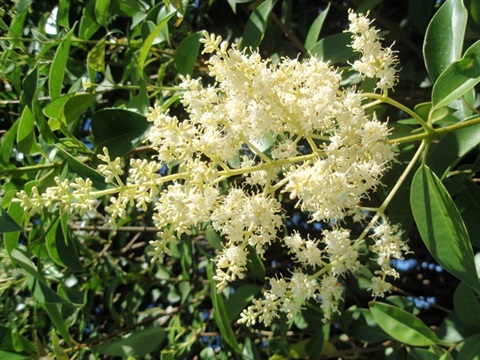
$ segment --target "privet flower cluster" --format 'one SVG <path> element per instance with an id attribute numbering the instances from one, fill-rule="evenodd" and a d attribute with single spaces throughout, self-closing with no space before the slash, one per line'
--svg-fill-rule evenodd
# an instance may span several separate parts
<path id="1" fill-rule="evenodd" d="M 278 276 L 268 279 L 269 288 L 242 313 L 239 322 L 249 325 L 261 322 L 268 325 L 283 312 L 291 321 L 307 300 L 319 301 L 327 320 L 337 311 L 342 294 L 341 277 L 360 268 L 359 245 L 366 240 L 379 267 L 372 280 L 372 295 L 381 296 L 391 288 L 385 277 L 399 275 L 390 266 L 390 258 L 401 258 L 407 247 L 401 240 L 397 228 L 384 221 L 374 221 L 372 240 L 366 239 L 368 231 L 356 239 L 341 225 L 347 216 L 362 222 L 366 215 L 360 204 L 378 185 L 394 154 L 388 140 L 389 131 L 385 123 L 366 113 L 360 93 L 354 89 L 345 90 L 341 86 L 342 77 L 338 70 L 312 57 L 304 60 L 283 58 L 278 64 L 262 58 L 258 52 L 241 51 L 218 36 L 204 33 L 204 53 L 211 54 L 208 63 L 209 75 L 216 81 L 204 87 L 199 79 L 184 78 L 181 86 L 185 89 L 183 104 L 190 118 L 179 119 L 158 107 L 152 108 L 148 118 L 152 124 L 147 140 L 158 153 L 153 161 L 131 159 L 128 174 L 123 173 L 120 159 L 111 159 L 107 149 L 99 157 L 103 163 L 97 168 L 111 187 L 97 192 L 89 179 L 77 179 L 73 182 L 56 178 L 56 184 L 41 194 L 34 187 L 30 193 L 21 190 L 17 198 L 25 210 L 33 214 L 44 210 L 83 214 L 94 209 L 99 197 L 110 196 L 105 210 L 112 226 L 126 215 L 128 206 L 143 210 L 154 207 L 153 221 L 158 230 L 157 239 L 151 242 L 153 259 L 160 262 L 168 252 L 168 244 L 208 222 L 225 240 L 222 251 L 215 256 L 217 289 L 221 291 L 234 281 L 246 277 L 249 253 L 254 251 L 263 259 L 269 245 L 278 241 L 291 257 L 291 276 Z M 352 65 L 364 77 L 378 78 L 377 88 L 384 93 L 396 83 L 394 51 L 381 46 L 377 32 L 366 17 L 352 12 L 349 17 L 354 51 L 361 51 L 361 58 Z M 326 224 L 319 238 L 302 237 L 297 231 L 285 236 L 284 220 L 286 216 L 279 195 L 289 198 L 314 221 Z M 178 172 L 163 177 L 159 171 L 164 165 L 178 167 Z"/>

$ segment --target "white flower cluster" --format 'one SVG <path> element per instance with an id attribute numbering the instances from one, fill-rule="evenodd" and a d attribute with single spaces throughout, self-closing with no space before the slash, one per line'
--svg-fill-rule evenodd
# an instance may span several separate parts
<path id="1" fill-rule="evenodd" d="M 106 190 L 94 191 L 91 180 L 78 179 L 73 183 L 56 178 L 57 185 L 40 194 L 34 187 L 29 195 L 22 190 L 17 196 L 25 211 L 38 214 L 42 209 L 85 212 L 93 209 L 98 198 L 110 195 L 109 204 L 105 208 L 111 224 L 126 216 L 127 206 L 136 206 L 139 210 L 154 209 L 153 221 L 158 230 L 158 238 L 151 242 L 153 259 L 160 261 L 169 253 L 169 243 L 208 223 L 225 238 L 224 247 L 215 257 L 217 287 L 219 291 L 246 275 L 249 252 L 255 251 L 262 259 L 271 242 L 280 242 L 290 256 L 293 270 L 289 279 L 282 276 L 269 279 L 270 289 L 241 314 L 240 322 L 251 324 L 262 322 L 267 325 L 282 312 L 291 320 L 309 298 L 320 302 L 327 319 L 338 310 L 338 302 L 342 295 L 340 277 L 359 269 L 359 247 L 364 238 L 352 239 L 349 231 L 341 227 L 342 220 L 349 215 L 356 221 L 364 219 L 361 202 L 378 184 L 394 155 L 388 140 L 387 124 L 366 113 L 360 93 L 340 87 L 341 75 L 336 69 L 317 59 L 283 59 L 277 65 L 262 59 L 258 52 L 247 53 L 229 45 L 221 37 L 204 33 L 204 53 L 212 54 L 208 63 L 209 74 L 215 81 L 212 85 L 202 86 L 201 81 L 184 77 L 182 86 L 185 90 L 183 105 L 190 118 L 181 120 L 158 107 L 153 108 L 147 118 L 152 124 L 148 137 L 149 144 L 158 151 L 157 160 L 131 160 L 128 175 L 124 175 L 119 158 L 111 160 L 106 149 L 99 157 L 103 162 L 97 169 L 110 185 Z M 362 51 L 362 57 L 354 67 L 366 75 L 379 78 L 378 88 L 383 91 L 395 84 L 395 58 L 391 52 L 379 46 L 378 31 L 370 29 L 368 18 L 350 13 L 355 50 Z M 377 256 L 380 269 L 374 276 L 372 290 L 375 295 L 383 295 L 389 288 L 384 276 L 397 276 L 389 264 L 390 258 L 401 258 L 406 248 L 396 234 L 397 229 L 384 223 L 376 228 L 371 249 Z M 283 237 L 285 212 L 282 208 L 283 193 L 296 202 L 297 207 L 309 214 L 311 219 L 329 224 L 318 239 L 304 238 L 297 232 Z M 179 169 L 170 175 L 160 176 L 160 168 L 165 165 Z"/>

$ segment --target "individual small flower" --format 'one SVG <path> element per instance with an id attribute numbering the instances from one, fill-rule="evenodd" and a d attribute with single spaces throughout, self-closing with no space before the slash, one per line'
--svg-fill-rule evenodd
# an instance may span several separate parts
<path id="1" fill-rule="evenodd" d="M 380 276 L 376 276 L 371 279 L 372 283 L 372 287 L 369 289 L 374 297 L 383 297 L 386 293 L 391 291 L 392 286 L 390 283 L 386 282 L 384 278 Z"/>
<path id="2" fill-rule="evenodd" d="M 97 168 L 99 172 L 105 176 L 105 182 L 108 183 L 112 181 L 113 179 L 117 179 L 119 176 L 123 174 L 123 170 L 121 167 L 121 159 L 118 157 L 112 162 L 109 155 L 108 148 L 104 146 L 103 151 L 104 154 L 98 154 L 97 157 L 106 164 L 99 164 Z"/>

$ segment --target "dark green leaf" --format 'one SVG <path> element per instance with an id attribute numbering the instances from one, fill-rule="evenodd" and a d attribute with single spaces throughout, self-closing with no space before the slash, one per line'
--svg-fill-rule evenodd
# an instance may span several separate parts
<path id="1" fill-rule="evenodd" d="M 57 120 L 58 122 L 49 121 L 52 130 L 58 130 L 60 126 L 59 123 L 66 125 L 67 125 L 77 120 L 96 100 L 97 94 L 89 93 L 80 93 L 78 94 L 66 94 L 50 102 L 44 109 L 44 114 L 51 119 Z"/>
<path id="2" fill-rule="evenodd" d="M 66 214 L 57 219 L 47 232 L 45 237 L 47 250 L 53 261 L 61 266 L 67 267 L 73 271 L 81 271 L 83 267 L 79 259 L 74 239 L 69 236 L 67 221 L 67 216 Z"/>
<path id="3" fill-rule="evenodd" d="M 61 26 L 67 29 L 69 28 L 69 21 L 70 1 L 68 0 L 60 0 L 58 6 L 58 8 L 56 22 L 58 26 Z"/>
<path id="4" fill-rule="evenodd" d="M 374 344 L 383 342 L 387 340 L 388 336 L 382 329 L 375 320 L 372 314 L 368 309 L 357 308 L 350 311 L 351 313 L 351 320 L 349 328 L 348 326 L 348 331 L 351 336 L 357 340 Z"/>
<path id="5" fill-rule="evenodd" d="M 13 232 L 22 230 L 22 227 L 7 213 L 4 209 L 0 207 L 0 233 L 2 233 Z"/>
<path id="6" fill-rule="evenodd" d="M 180 74 L 185 75 L 192 75 L 194 67 L 200 48 L 200 44 L 199 40 L 203 37 L 201 32 L 196 32 L 183 39 L 179 45 L 176 51 L 174 60 L 176 68 Z"/>
<path id="7" fill-rule="evenodd" d="M 252 48 L 254 50 L 258 48 L 265 34 L 265 32 L 269 15 L 278 0 L 266 0 L 259 5 L 250 16 L 248 21 L 244 29 L 241 44 L 241 48 L 244 49 Z"/>
<path id="8" fill-rule="evenodd" d="M 141 143 L 145 136 L 146 131 L 149 129 L 149 124 L 144 116 L 128 110 L 118 109 L 105 109 L 95 113 L 92 118 L 92 132 L 94 145 L 98 152 L 102 151 L 103 147 L 107 147 L 112 158 L 118 157 L 126 154 L 132 150 Z"/>
<path id="9" fill-rule="evenodd" d="M 66 71 L 67 61 L 68 61 L 71 39 L 74 29 L 73 27 L 68 33 L 60 44 L 55 54 L 50 70 L 48 80 L 50 98 L 55 99 L 59 97 L 62 92 L 63 82 Z"/>
<path id="10" fill-rule="evenodd" d="M 454 307 L 455 311 L 458 316 L 467 326 L 480 329 L 480 303 L 478 298 L 474 291 L 464 283 L 460 283 L 455 291 L 453 301 L 454 299 Z"/>
<path id="11" fill-rule="evenodd" d="M 467 231 L 459 212 L 444 186 L 435 174 L 427 166 L 423 165 L 417 171 L 413 179 L 410 200 L 414 218 L 423 241 L 434 259 L 446 270 L 467 284 L 478 293 L 480 293 L 480 285 L 475 266 L 471 244 Z"/>
<path id="12" fill-rule="evenodd" d="M 324 37 L 319 41 L 310 49 L 310 53 L 315 57 L 322 61 L 329 61 L 332 63 L 336 63 L 345 61 L 352 57 L 354 54 L 351 48 L 347 46 L 351 43 L 351 38 L 350 34 L 345 33 L 341 33 Z"/>
<path id="13" fill-rule="evenodd" d="M 468 49 L 460 60 L 454 62 L 445 69 L 440 75 L 434 85 L 432 93 L 432 101 L 435 109 L 447 105 L 464 95 L 480 82 L 480 41 L 478 41 Z"/>
<path id="14" fill-rule="evenodd" d="M 165 339 L 165 331 L 162 327 L 151 327 L 135 331 L 127 337 L 114 339 L 107 342 L 97 347 L 96 350 L 102 354 L 110 356 L 127 357 L 127 356 L 142 357 L 156 350 L 161 346 Z"/>
<path id="15" fill-rule="evenodd" d="M 447 134 L 441 138 L 439 143 L 434 146 L 428 158 L 428 164 L 431 168 L 440 178 L 444 178 L 453 167 L 471 150 L 480 143 L 480 124 L 470 126 Z"/>
<path id="16" fill-rule="evenodd" d="M 384 331 L 394 339 L 402 343 L 414 346 L 430 346 L 441 342 L 437 337 L 422 321 L 412 314 L 405 311 L 392 305 L 372 301 L 369 306 L 372 314 L 376 321 Z"/>
<path id="17" fill-rule="evenodd" d="M 478 211 L 480 208 L 480 188 L 471 181 L 469 181 L 463 184 L 461 192 L 456 196 L 455 201 L 466 227 L 473 245 L 480 248 L 480 224 L 478 220 Z M 472 170 L 474 174 L 476 172 Z"/>
<path id="18" fill-rule="evenodd" d="M 464 37 L 468 16 L 462 1 L 454 0 L 447 0 L 437 11 L 428 25 L 423 47 L 423 51 L 425 63 L 427 70 L 432 82 L 435 82 L 439 76 L 448 66 L 461 57 Z"/>
<path id="19" fill-rule="evenodd" d="M 480 333 L 475 335 L 467 338 L 463 344 L 461 344 L 456 360 L 480 360 Z"/>
<path id="20" fill-rule="evenodd" d="M 60 310 L 63 305 L 54 303 L 45 303 L 44 305 L 47 312 L 54 325 L 56 330 L 60 333 L 69 346 L 73 346 L 73 341 L 63 318 Z"/>
<path id="21" fill-rule="evenodd" d="M 37 90 L 38 84 L 38 70 L 36 66 L 25 78 L 23 82 L 23 93 L 25 97 L 25 101 L 27 106 L 33 111 L 32 107 L 33 99 L 35 98 Z"/>
<path id="22" fill-rule="evenodd" d="M 308 32 L 304 45 L 306 50 L 311 50 L 318 41 L 318 38 L 324 23 L 326 17 L 329 11 L 330 7 L 330 3 L 329 3 L 326 8 L 325 10 L 321 11 L 311 26 Z"/>

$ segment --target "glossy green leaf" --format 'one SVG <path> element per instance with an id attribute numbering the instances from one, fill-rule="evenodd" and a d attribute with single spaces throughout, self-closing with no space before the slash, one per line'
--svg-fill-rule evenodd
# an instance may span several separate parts
<path id="1" fill-rule="evenodd" d="M 457 287 L 455 291 L 453 300 L 455 312 L 458 316 L 466 325 L 471 327 L 480 329 L 480 304 L 479 299 L 477 295 L 473 290 L 464 283 L 460 283 Z"/>
<path id="2" fill-rule="evenodd" d="M 254 50 L 258 48 L 265 34 L 266 29 L 269 15 L 278 0 L 266 0 L 259 5 L 250 16 L 248 21 L 244 29 L 240 48 L 245 49 L 251 48 Z"/>
<path id="3" fill-rule="evenodd" d="M 49 93 L 51 99 L 56 99 L 61 95 L 63 86 L 63 82 L 66 71 L 67 62 L 68 62 L 71 40 L 75 28 L 72 28 L 65 37 L 58 47 L 54 57 L 52 65 L 51 65 L 48 79 Z"/>
<path id="4" fill-rule="evenodd" d="M 464 95 L 480 82 L 480 39 L 468 49 L 460 60 L 454 62 L 447 67 L 440 75 L 434 85 L 432 93 L 432 100 L 434 108 L 439 108 L 447 105 Z"/>
<path id="5" fill-rule="evenodd" d="M 146 131 L 149 129 L 149 124 L 143 115 L 128 110 L 118 109 L 105 109 L 95 113 L 92 118 L 92 132 L 94 145 L 98 152 L 102 152 L 103 147 L 107 147 L 112 158 L 118 157 L 126 154 L 132 150 L 141 143 L 145 136 Z"/>
<path id="6" fill-rule="evenodd" d="M 422 321 L 412 314 L 394 306 L 374 301 L 372 301 L 369 306 L 372 314 L 376 321 L 383 330 L 394 339 L 402 343 L 414 346 L 429 346 L 441 342 L 437 337 Z"/>
<path id="7" fill-rule="evenodd" d="M 351 40 L 350 34 L 345 33 L 341 33 L 324 37 L 320 40 L 310 49 L 310 53 L 315 57 L 322 61 L 329 61 L 332 63 L 336 63 L 345 61 L 353 56 L 354 54 L 352 50 L 348 45 L 350 44 Z"/>
<path id="8" fill-rule="evenodd" d="M 142 72 L 143 71 L 146 59 L 149 53 L 155 39 L 161 30 L 167 25 L 169 20 L 174 16 L 175 12 L 171 12 L 166 15 L 155 28 L 145 40 L 140 50 L 137 61 L 138 66 Z"/>
<path id="9" fill-rule="evenodd" d="M 22 230 L 22 227 L 7 213 L 4 209 L 0 207 L 0 233 L 2 233 L 13 232 Z"/>
<path id="10" fill-rule="evenodd" d="M 26 105 L 30 107 L 31 110 L 32 108 L 32 104 L 34 99 L 35 99 L 38 86 L 39 82 L 38 75 L 38 70 L 36 66 L 25 78 L 22 85 L 23 85 L 23 94 L 25 98 Z"/>
<path id="11" fill-rule="evenodd" d="M 440 176 L 440 178 L 444 178 L 453 167 L 466 155 L 475 147 L 480 143 L 480 124 L 477 124 L 449 133 L 442 137 L 437 144 L 433 145 L 428 160 L 428 164 L 434 172 Z"/>
<path id="12" fill-rule="evenodd" d="M 87 65 L 94 70 L 100 72 L 104 72 L 105 68 L 105 38 L 100 39 L 95 45 L 89 52 L 87 58 Z"/>
<path id="13" fill-rule="evenodd" d="M 330 8 L 330 3 L 328 3 L 328 5 L 325 10 L 321 11 L 320 13 L 314 21 L 309 30 L 306 38 L 304 46 L 307 51 L 312 49 L 318 41 L 319 36 L 325 20 Z"/>
<path id="14" fill-rule="evenodd" d="M 74 239 L 70 238 L 68 230 L 67 220 L 68 218 L 66 214 L 57 219 L 47 232 L 45 237 L 47 250 L 52 260 L 59 265 L 66 267 L 73 271 L 81 271 L 83 267 L 79 259 L 76 246 L 75 245 Z"/>
<path id="15" fill-rule="evenodd" d="M 417 171 L 413 178 L 410 199 L 413 214 L 422 239 L 433 258 L 446 270 L 467 284 L 480 294 L 480 284 L 476 271 L 471 244 L 466 228 L 456 206 L 442 183 L 427 165 L 423 165 Z"/>
<path id="16" fill-rule="evenodd" d="M 435 82 L 440 75 L 448 66 L 461 57 L 464 37 L 468 16 L 462 1 L 456 0 L 447 0 L 437 11 L 428 25 L 423 46 L 423 50 L 425 65 L 432 82 Z"/>
<path id="17" fill-rule="evenodd" d="M 195 63 L 197 59 L 201 45 L 199 41 L 202 37 L 202 32 L 196 32 L 183 39 L 179 45 L 175 53 L 174 62 L 177 69 L 180 74 L 185 75 L 192 75 Z"/>
<path id="18" fill-rule="evenodd" d="M 208 277 L 210 281 L 210 292 L 211 300 L 213 305 L 214 313 L 214 317 L 222 338 L 230 347 L 238 353 L 240 351 L 240 347 L 233 332 L 224 302 L 222 294 L 218 294 L 216 287 L 216 283 L 213 279 L 214 274 L 214 270 L 213 263 L 210 263 L 207 268 Z"/>
<path id="19" fill-rule="evenodd" d="M 25 107 L 21 115 L 19 125 L 17 129 L 17 135 L 16 137 L 17 145 L 20 151 L 26 154 L 30 154 L 34 153 L 38 151 L 38 145 L 36 140 L 34 118 L 30 108 Z"/>
<path id="20" fill-rule="evenodd" d="M 105 26 L 107 26 L 107 20 L 109 13 L 110 0 L 96 0 L 95 3 L 95 17 L 98 24 Z"/>
<path id="21" fill-rule="evenodd" d="M 143 357 L 159 348 L 165 340 L 165 331 L 162 327 L 153 326 L 144 329 L 138 330 L 128 336 L 120 338 L 116 338 L 106 342 L 97 347 L 96 350 L 102 354 L 110 356 L 126 357 L 128 356 L 137 357 Z"/>
<path id="22" fill-rule="evenodd" d="M 459 360 L 480 360 L 480 333 L 469 337 L 463 342 L 459 348 L 458 353 L 456 359 Z"/>

